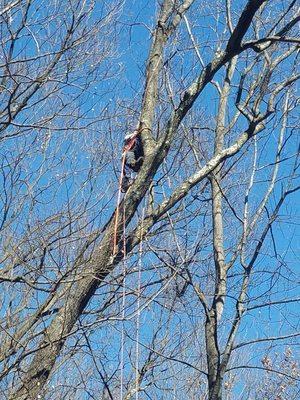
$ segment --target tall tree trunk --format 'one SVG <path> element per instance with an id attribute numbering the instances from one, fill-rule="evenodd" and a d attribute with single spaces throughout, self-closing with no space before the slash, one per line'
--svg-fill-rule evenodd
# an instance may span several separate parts
<path id="1" fill-rule="evenodd" d="M 218 346 L 217 327 L 217 319 L 216 310 L 212 309 L 207 316 L 205 327 L 206 342 L 207 358 L 208 378 L 209 400 L 221 400 L 221 390 L 220 367 L 220 354 Z"/>

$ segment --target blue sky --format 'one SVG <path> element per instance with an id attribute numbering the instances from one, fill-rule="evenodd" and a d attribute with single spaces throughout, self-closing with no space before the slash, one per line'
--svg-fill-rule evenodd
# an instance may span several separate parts
<path id="1" fill-rule="evenodd" d="M 106 221 L 117 201 L 113 196 L 117 191 L 118 173 L 123 136 L 135 123 L 139 111 L 145 72 L 145 64 L 151 41 L 150 31 L 155 19 L 154 1 L 126 1 L 119 15 L 116 30 L 118 38 L 117 54 L 113 72 L 106 80 L 98 81 L 84 95 L 86 100 L 81 111 L 90 118 L 114 109 L 120 111 L 120 116 L 114 119 L 109 134 L 105 122 L 100 122 L 83 133 L 73 132 L 66 136 L 53 132 L 54 140 L 48 143 L 47 154 L 57 155 L 58 163 L 53 158 L 45 159 L 45 154 L 40 153 L 39 133 L 33 131 L 29 136 L 6 142 L 0 151 L 2 159 L 15 157 L 20 150 L 24 150 L 24 160 L 20 160 L 21 179 L 15 193 L 20 198 L 29 189 L 24 183 L 26 177 L 32 182 L 39 176 L 35 200 L 41 203 L 25 203 L 14 231 L 20 235 L 26 232 L 28 216 L 32 227 L 42 218 L 67 210 L 67 199 L 71 196 L 71 205 L 79 209 L 89 198 L 91 209 L 87 214 L 91 220 L 90 228 L 94 229 Z M 260 276 L 251 290 L 252 296 L 260 295 L 273 284 L 276 291 L 274 298 L 288 298 L 299 294 L 290 289 L 291 283 L 286 278 L 296 279 L 294 275 L 299 272 L 299 261 L 300 239 L 299 229 L 300 195 L 296 193 L 290 196 L 280 213 L 279 222 L 274 224 L 273 232 L 279 257 L 275 259 L 270 236 L 255 269 L 260 270 L 277 269 L 275 280 L 269 279 L 262 282 Z M 266 307 L 250 313 L 243 324 L 239 335 L 242 340 L 288 332 L 292 329 L 299 329 L 296 317 L 297 305 L 270 308 Z M 193 51 L 186 51 L 186 42 L 183 40 L 170 46 L 169 54 L 178 47 L 180 51 L 171 59 L 173 71 L 181 73 L 186 77 L 178 83 L 173 75 L 175 85 L 187 87 L 199 73 L 201 68 Z M 214 48 L 213 29 L 206 29 L 211 23 L 218 27 L 223 26 L 222 18 L 208 13 L 200 18 L 192 29 L 205 61 L 209 61 Z M 114 370 L 118 363 L 122 323 L 113 323 L 91 333 L 96 352 L 113 328 L 116 333 L 113 341 L 107 344 L 104 354 L 112 359 L 109 369 Z M 204 122 L 198 115 L 205 113 L 208 122 L 213 124 L 218 98 L 214 87 L 209 85 L 198 100 L 192 113 L 195 121 Z M 141 313 L 141 324 L 140 341 L 147 346 L 159 322 L 157 316 L 162 307 L 154 302 Z M 274 160 L 274 150 L 278 135 L 278 128 L 262 133 L 269 136 L 261 140 L 262 157 L 259 162 L 261 166 Z M 270 175 L 261 170 L 257 175 L 252 197 L 258 202 L 265 190 L 264 179 Z M 187 323 L 184 328 L 188 331 L 191 321 L 182 312 L 172 317 L 168 330 L 180 341 L 175 334 L 179 318 Z M 189 307 L 197 313 L 193 322 L 199 326 L 199 340 L 203 340 L 201 306 L 195 302 Z M 97 308 L 106 297 L 100 290 L 89 308 Z M 150 269 L 143 274 L 143 281 L 157 280 L 157 273 Z M 250 356 L 253 362 L 258 362 L 268 346 L 264 343 L 258 353 Z M 280 177 L 290 172 L 291 165 L 288 159 L 280 167 Z M 230 223 L 236 228 L 236 222 L 228 211 L 226 222 L 227 231 L 231 236 Z M 192 230 L 208 223 L 203 216 L 190 225 Z M 295 141 L 286 147 L 285 156 L 296 152 Z M 76 89 L 65 88 L 64 97 L 76 97 Z M 146 269 L 157 261 L 153 255 L 143 261 Z M 280 182 L 270 203 L 272 209 L 281 190 Z M 228 307 L 225 311 L 225 318 L 232 312 L 233 302 L 228 298 Z M 105 154 L 108 148 L 110 152 L 110 158 L 102 163 L 100 154 Z M 129 280 L 128 286 L 136 287 L 136 272 Z M 187 358 L 196 362 L 197 354 L 190 354 L 194 350 L 186 352 Z M 134 297 L 128 295 L 127 312 L 132 312 L 133 307 L 130 302 Z M 202 250 L 203 259 L 211 253 L 211 246 Z M 134 336 L 127 339 L 128 349 L 134 346 Z M 125 328 L 132 332 L 133 320 L 124 324 Z M 196 274 L 204 266 L 195 264 L 192 268 Z M 187 17 L 192 21 L 197 13 L 192 9 Z M 68 262 L 75 257 L 77 251 L 69 251 Z M 183 25 L 180 39 L 187 39 L 187 34 Z M 46 296 L 42 293 L 36 299 L 36 305 Z M 247 153 L 249 158 L 253 157 L 253 145 Z M 40 174 L 42 162 L 45 162 L 45 173 Z M 224 69 L 215 78 L 221 82 Z M 165 185 L 165 193 L 171 192 L 173 188 Z M 175 177 L 185 179 L 184 171 Z M 243 176 L 237 173 L 232 176 L 237 180 Z M 121 266 L 114 273 L 114 277 L 121 273 Z M 289 320 L 282 318 L 288 309 Z M 280 274 L 284 276 L 280 283 L 276 281 Z M 234 182 L 233 197 L 238 191 Z M 240 71 L 238 72 L 235 83 L 237 85 Z M 247 159 L 245 168 L 250 167 Z M 44 192 L 50 181 L 51 186 Z M 237 200 L 237 208 L 242 204 Z M 162 198 L 161 192 L 156 198 Z M 232 137 L 239 133 L 233 132 Z"/>

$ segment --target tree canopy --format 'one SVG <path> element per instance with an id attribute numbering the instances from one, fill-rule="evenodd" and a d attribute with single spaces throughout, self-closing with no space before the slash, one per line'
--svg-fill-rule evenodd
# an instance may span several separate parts
<path id="1" fill-rule="evenodd" d="M 297 1 L 263 0 L 202 2 L 197 0 L 130 1 L 56 0 L 4 0 L 0 7 L 0 193 L 1 299 L 0 330 L 1 390 L 4 399 L 207 399 L 212 400 L 249 399 L 298 399 L 300 376 L 296 351 L 299 344 L 299 210 L 299 99 L 297 95 L 300 9 Z M 144 161 L 139 171 L 132 174 L 129 189 L 121 194 L 123 138 L 137 128 L 143 145 Z"/>

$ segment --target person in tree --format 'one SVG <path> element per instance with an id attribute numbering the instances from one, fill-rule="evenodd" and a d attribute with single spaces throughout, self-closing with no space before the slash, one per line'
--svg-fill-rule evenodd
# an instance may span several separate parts
<path id="1" fill-rule="evenodd" d="M 124 163 L 122 182 L 122 192 L 126 192 L 132 183 L 132 178 L 131 176 L 133 171 L 137 173 L 140 169 L 143 163 L 144 159 L 144 154 L 142 141 L 138 130 L 134 130 L 133 133 L 127 134 L 124 139 L 122 158 L 122 160 L 125 156 Z"/>

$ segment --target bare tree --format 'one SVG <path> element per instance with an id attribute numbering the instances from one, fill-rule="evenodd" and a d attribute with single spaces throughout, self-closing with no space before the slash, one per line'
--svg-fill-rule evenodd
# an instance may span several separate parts
<path id="1" fill-rule="evenodd" d="M 26 1 L 5 2 L 1 9 L 1 108 L 0 112 L 1 162 L 1 280 L 3 288 L 1 303 L 1 388 L 8 399 L 65 398 L 152 398 L 251 399 L 263 392 L 259 381 L 252 387 L 248 380 L 259 370 L 275 376 L 270 396 L 282 395 L 281 385 L 292 385 L 290 396 L 297 396 L 298 371 L 290 359 L 284 367 L 271 365 L 277 346 L 292 348 L 299 336 L 295 259 L 288 250 L 295 251 L 294 215 L 300 210 L 291 208 L 299 189 L 299 149 L 296 83 L 300 76 L 297 68 L 299 45 L 296 29 L 300 19 L 299 8 L 295 0 L 283 5 L 280 1 L 250 0 L 237 4 L 223 0 L 211 5 L 193 0 L 166 0 L 151 6 L 152 22 L 147 11 L 140 13 L 139 6 L 118 2 L 100 5 L 96 1 L 42 2 Z M 122 136 L 136 124 L 143 144 L 145 162 L 121 200 L 118 190 Z M 142 50 L 135 30 L 141 30 Z M 135 51 L 141 52 L 132 63 Z"/>

